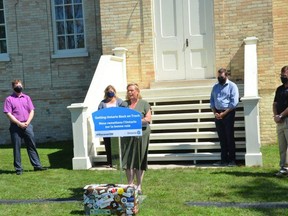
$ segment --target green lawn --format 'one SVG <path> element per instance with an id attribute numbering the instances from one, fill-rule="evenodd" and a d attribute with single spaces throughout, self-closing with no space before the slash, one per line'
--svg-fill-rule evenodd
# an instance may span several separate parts
<path id="1" fill-rule="evenodd" d="M 264 167 L 257 167 L 209 168 L 179 168 L 175 169 L 147 170 L 144 180 L 143 191 L 146 197 L 141 206 L 139 216 L 210 215 L 252 215 L 283 215 L 287 214 L 288 209 L 266 208 L 250 208 L 222 207 L 208 206 L 210 207 L 188 206 L 186 202 L 235 202 L 247 203 L 270 202 L 288 202 L 287 188 L 288 178 L 277 178 L 272 175 L 278 170 L 278 147 L 274 145 L 262 147 Z M 22 151 L 22 161 L 25 172 L 20 176 L 15 175 L 12 160 L 12 146 L 0 146 L 0 201 L 8 200 L 72 199 L 72 202 L 44 202 L 9 204 L 0 204 L 0 215 L 38 215 L 56 216 L 73 215 L 84 215 L 82 201 L 84 185 L 95 183 L 120 183 L 120 171 L 106 170 L 102 171 L 96 170 L 72 170 L 71 162 L 73 153 L 72 142 L 38 144 L 38 150 L 43 165 L 49 167 L 49 170 L 41 172 L 34 172 L 29 162 L 25 148 Z"/>

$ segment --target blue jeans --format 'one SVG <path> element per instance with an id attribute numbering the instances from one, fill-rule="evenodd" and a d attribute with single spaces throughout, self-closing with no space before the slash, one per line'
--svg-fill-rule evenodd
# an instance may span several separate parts
<path id="1" fill-rule="evenodd" d="M 224 162 L 228 162 L 235 161 L 236 157 L 235 156 L 235 149 L 234 130 L 235 114 L 235 110 L 228 112 L 228 114 L 222 119 L 216 119 L 215 117 L 215 122 L 218 135 L 220 143 L 221 149 L 221 161 Z"/>
<path id="2" fill-rule="evenodd" d="M 36 147 L 36 145 L 34 137 L 33 127 L 30 123 L 29 126 L 25 129 L 23 129 L 12 123 L 9 129 L 13 146 L 14 164 L 14 165 L 16 171 L 20 170 L 19 171 L 23 170 L 21 163 L 21 146 L 22 140 L 23 138 L 26 145 L 27 151 L 31 165 L 34 167 L 42 167 Z"/>

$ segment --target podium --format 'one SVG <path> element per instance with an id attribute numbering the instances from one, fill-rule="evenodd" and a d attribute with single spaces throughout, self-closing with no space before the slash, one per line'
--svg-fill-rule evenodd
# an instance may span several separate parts
<path id="1" fill-rule="evenodd" d="M 122 160 L 121 141 L 121 137 L 142 137 L 142 128 L 141 113 L 132 109 L 120 107 L 112 107 L 110 108 L 105 108 L 92 113 L 92 116 L 94 125 L 95 137 L 107 137 L 111 138 L 112 160 L 114 162 L 116 158 L 116 165 L 119 157 L 119 167 L 121 175 L 121 184 L 123 180 L 121 169 L 122 171 Z M 115 149 L 115 145 L 118 141 L 118 149 L 119 150 Z"/>
<path id="2" fill-rule="evenodd" d="M 138 213 L 140 206 L 140 197 L 137 190 L 136 185 L 123 184 L 122 147 L 125 147 L 126 143 L 122 146 L 121 142 L 121 138 L 127 138 L 127 144 L 130 137 L 137 137 L 142 140 L 142 128 L 141 113 L 128 108 L 118 107 L 112 107 L 99 110 L 93 113 L 92 114 L 94 125 L 95 137 L 109 137 L 111 140 L 112 163 L 119 165 L 120 175 L 120 180 L 121 184 L 110 182 L 106 182 L 106 184 L 92 184 L 84 186 L 84 210 L 86 215 L 135 215 Z M 127 151 L 126 155 L 131 152 Z M 115 160 L 120 162 L 115 163 Z M 139 157 L 139 163 L 140 161 L 140 154 Z M 139 145 L 137 147 L 138 150 Z"/>

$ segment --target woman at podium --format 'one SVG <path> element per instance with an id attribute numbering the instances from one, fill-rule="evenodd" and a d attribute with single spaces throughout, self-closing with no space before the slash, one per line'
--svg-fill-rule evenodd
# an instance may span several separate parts
<path id="1" fill-rule="evenodd" d="M 149 125 L 151 121 L 151 109 L 150 105 L 147 101 L 143 100 L 140 91 L 139 86 L 135 83 L 131 83 L 127 85 L 126 101 L 129 108 L 140 112 L 142 119 L 142 137 L 122 137 L 122 164 L 123 168 L 126 172 L 126 176 L 129 184 L 134 184 L 134 178 L 136 178 L 137 186 L 138 195 L 142 195 L 142 184 L 144 173 L 148 167 L 148 162 L 147 157 L 148 153 L 149 139 L 151 130 Z"/>

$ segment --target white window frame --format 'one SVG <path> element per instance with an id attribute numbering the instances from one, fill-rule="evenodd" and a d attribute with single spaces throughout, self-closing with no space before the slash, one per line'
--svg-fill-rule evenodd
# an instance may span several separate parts
<path id="1" fill-rule="evenodd" d="M 4 26 L 5 28 L 5 32 L 6 48 L 6 53 L 0 53 L 0 62 L 9 61 L 10 61 L 10 57 L 8 53 L 8 42 L 7 33 L 6 18 L 5 7 L 4 0 L 2 0 L 3 8 L 4 9 L 0 9 L 0 11 L 3 10 L 4 16 L 4 24 L 0 24 L 0 26 Z"/>
<path id="2" fill-rule="evenodd" d="M 56 0 L 51 0 L 52 16 L 53 29 L 54 47 L 54 53 L 52 56 L 52 58 L 61 58 L 80 57 L 84 57 L 89 56 L 89 54 L 86 47 L 86 34 L 85 23 L 84 4 L 84 0 L 82 0 L 82 7 L 83 19 L 84 37 L 84 48 L 67 49 L 59 50 L 58 47 L 57 33 L 56 22 L 55 6 L 54 1 Z M 73 0 L 71 4 L 74 5 Z M 64 1 L 66 0 L 62 0 Z"/>

